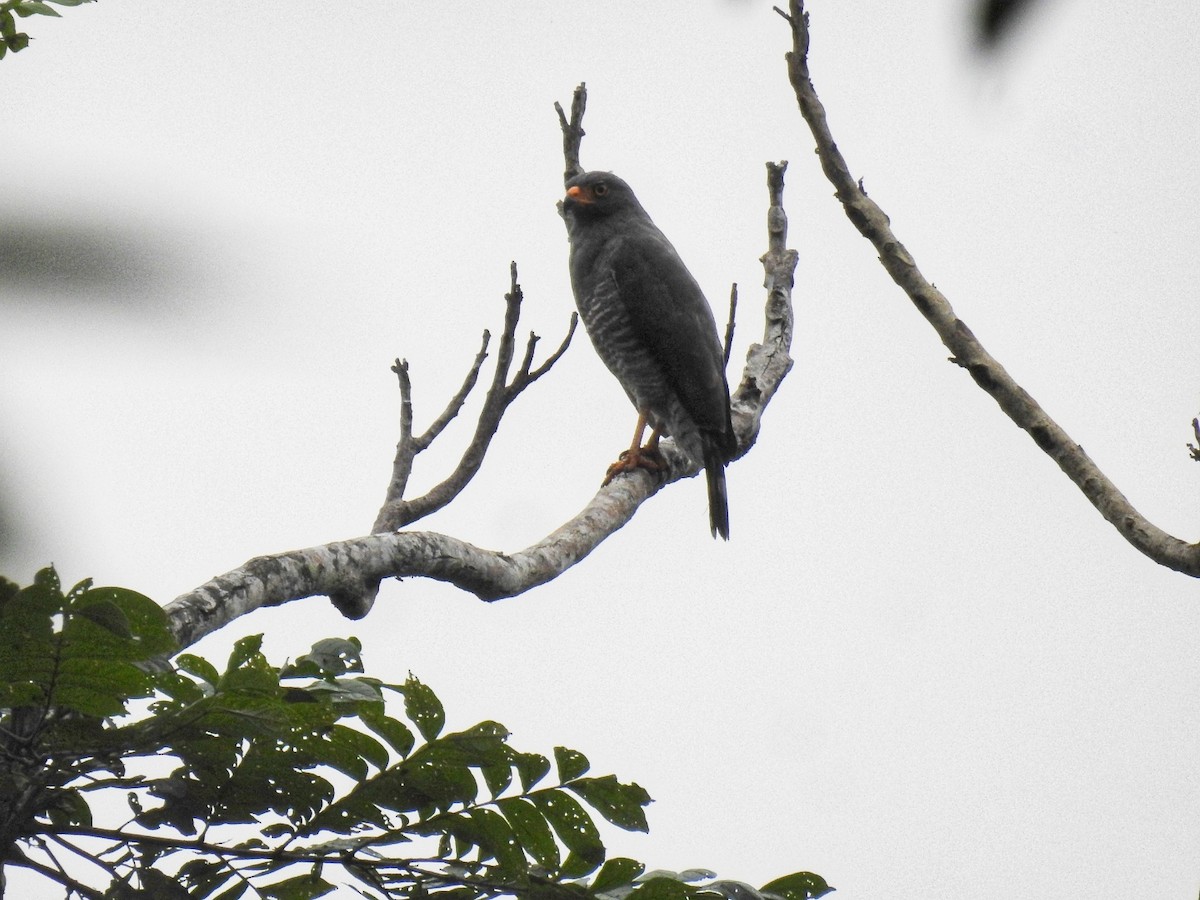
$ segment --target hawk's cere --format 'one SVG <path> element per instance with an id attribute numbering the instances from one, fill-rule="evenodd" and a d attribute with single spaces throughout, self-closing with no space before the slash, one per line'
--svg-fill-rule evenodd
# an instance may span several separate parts
<path id="1" fill-rule="evenodd" d="M 609 471 L 609 476 L 640 466 L 655 468 L 659 435 L 670 436 L 687 455 L 704 466 L 707 476 L 710 522 L 713 535 L 728 539 L 729 529 L 724 467 L 736 450 L 722 345 L 712 311 L 700 288 L 669 241 L 654 224 L 624 180 L 605 172 L 586 172 L 569 180 L 563 207 L 570 243 L 570 275 L 579 312 L 598 354 L 628 394 L 639 415 L 632 446 Z M 647 423 L 654 429 L 646 446 L 641 448 L 641 438 Z"/>

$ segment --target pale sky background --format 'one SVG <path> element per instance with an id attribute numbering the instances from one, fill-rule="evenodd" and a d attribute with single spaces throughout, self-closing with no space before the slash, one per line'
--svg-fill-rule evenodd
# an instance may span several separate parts
<path id="1" fill-rule="evenodd" d="M 552 105 L 583 79 L 591 90 L 583 162 L 625 177 L 721 311 L 732 280 L 743 286 L 735 359 L 760 335 L 766 159 L 789 159 L 790 245 L 798 249 L 796 366 L 767 413 L 758 447 L 728 471 L 733 541 L 710 539 L 700 480 L 669 487 L 584 563 L 549 585 L 492 606 L 433 581 L 389 582 L 368 620 L 348 623 L 321 597 L 253 614 L 195 648 L 220 660 L 237 637 L 262 631 L 277 662 L 327 635 L 359 635 L 371 674 L 397 681 L 411 670 L 441 695 L 454 728 L 492 717 L 506 723 L 518 748 L 545 752 L 562 742 L 654 795 L 650 836 L 610 834 L 609 849 L 666 869 L 702 866 L 756 884 L 804 868 L 824 875 L 843 898 L 1195 898 L 1200 887 L 1200 586 L 1139 556 L 957 366 L 852 230 L 822 177 L 785 76 L 786 27 L 767 2 L 188 4 L 98 3 L 26 23 L 34 45 L 1 63 L 0 229 L 50 246 L 58 274 L 0 280 L 0 435 L 15 538 L 0 571 L 23 582 L 52 560 L 68 584 L 84 577 L 136 588 L 164 602 L 255 555 L 365 534 L 383 496 L 398 428 L 393 358 L 410 360 L 420 429 L 459 383 L 485 327 L 499 331 L 511 259 L 527 295 L 522 327 L 558 344 L 572 308 L 561 219 L 561 141 Z M 1147 7 L 1058 0 L 988 66 L 970 57 L 960 2 L 814 3 L 812 68 L 838 143 L 922 268 L 986 345 L 1154 522 L 1186 540 L 1197 538 L 1200 470 L 1184 449 L 1200 400 L 1196 363 L 1200 174 L 1200 5 L 1182 0 Z M 554 373 L 517 401 L 477 482 L 451 507 L 421 525 L 495 549 L 520 550 L 580 510 L 632 430 L 634 411 L 582 335 Z M 464 422 L 418 460 L 413 489 L 436 483 L 453 464 L 472 423 Z M 59 897 L 26 881 L 13 897 Z"/>

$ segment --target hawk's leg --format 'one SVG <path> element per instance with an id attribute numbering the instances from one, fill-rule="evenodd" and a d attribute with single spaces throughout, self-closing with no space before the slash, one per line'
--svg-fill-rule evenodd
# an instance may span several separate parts
<path id="1" fill-rule="evenodd" d="M 644 447 L 641 442 L 647 423 L 646 415 L 639 413 L 636 429 L 630 448 L 622 452 L 616 462 L 609 466 L 603 484 L 607 485 L 613 478 L 622 473 L 642 468 L 655 472 L 661 472 L 665 467 L 665 461 L 658 449 L 659 435 L 658 430 L 652 430 L 651 435 Z"/>

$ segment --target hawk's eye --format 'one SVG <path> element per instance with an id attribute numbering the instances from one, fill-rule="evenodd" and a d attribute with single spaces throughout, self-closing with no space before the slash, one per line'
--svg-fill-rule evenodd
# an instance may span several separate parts
<path id="1" fill-rule="evenodd" d="M 598 183 L 593 190 L 596 197 L 601 197 L 607 194 L 609 189 L 606 183 Z"/>

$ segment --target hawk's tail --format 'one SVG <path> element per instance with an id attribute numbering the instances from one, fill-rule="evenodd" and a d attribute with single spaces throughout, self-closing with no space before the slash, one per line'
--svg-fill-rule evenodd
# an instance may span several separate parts
<path id="1" fill-rule="evenodd" d="M 718 440 L 711 439 L 707 434 L 704 446 L 704 461 L 708 492 L 708 498 L 711 530 L 714 538 L 718 536 L 725 540 L 729 540 L 729 516 L 725 472 L 726 455 L 723 451 Z"/>

